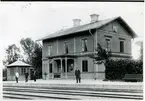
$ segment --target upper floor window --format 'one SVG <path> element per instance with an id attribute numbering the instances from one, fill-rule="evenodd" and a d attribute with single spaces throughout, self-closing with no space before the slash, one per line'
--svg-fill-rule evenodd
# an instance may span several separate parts
<path id="1" fill-rule="evenodd" d="M 82 72 L 88 72 L 88 61 L 87 60 L 83 60 L 82 63 Z"/>
<path id="2" fill-rule="evenodd" d="M 123 54 L 124 50 L 124 41 L 120 41 L 120 52 L 122 52 Z"/>
<path id="3" fill-rule="evenodd" d="M 106 51 L 111 51 L 111 43 L 110 39 L 106 39 Z"/>
<path id="4" fill-rule="evenodd" d="M 64 42 L 64 53 L 67 54 L 68 54 L 68 42 Z"/>
<path id="5" fill-rule="evenodd" d="M 117 26 L 115 25 L 113 25 L 113 31 L 115 32 L 119 31 L 117 29 Z"/>
<path id="6" fill-rule="evenodd" d="M 87 39 L 82 39 L 82 51 L 85 52 L 87 51 Z"/>
<path id="7" fill-rule="evenodd" d="M 51 55 L 52 53 L 52 46 L 50 44 L 48 47 L 48 55 Z"/>

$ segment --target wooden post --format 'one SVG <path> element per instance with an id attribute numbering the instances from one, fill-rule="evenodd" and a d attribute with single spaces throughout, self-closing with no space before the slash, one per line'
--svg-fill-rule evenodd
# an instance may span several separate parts
<path id="1" fill-rule="evenodd" d="M 65 58 L 65 76 L 67 79 L 67 58 Z"/>
<path id="2" fill-rule="evenodd" d="M 61 79 L 63 77 L 63 73 L 62 66 L 62 59 L 60 59 L 61 63 Z"/>

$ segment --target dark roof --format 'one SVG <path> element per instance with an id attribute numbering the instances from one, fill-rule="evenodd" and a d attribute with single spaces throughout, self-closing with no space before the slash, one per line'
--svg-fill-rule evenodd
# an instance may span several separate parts
<path id="1" fill-rule="evenodd" d="M 138 36 L 135 34 L 135 33 L 124 20 L 120 17 L 113 17 L 115 18 L 111 18 L 103 20 L 102 20 L 95 22 L 90 23 L 83 25 L 78 26 L 66 29 L 58 31 L 45 37 L 38 40 L 38 41 L 43 40 L 55 38 L 62 36 L 64 36 L 75 33 L 80 32 L 81 32 L 91 29 L 95 29 L 96 28 L 97 29 L 115 20 L 119 21 L 120 25 L 121 23 L 122 25 L 129 33 L 134 38 Z"/>

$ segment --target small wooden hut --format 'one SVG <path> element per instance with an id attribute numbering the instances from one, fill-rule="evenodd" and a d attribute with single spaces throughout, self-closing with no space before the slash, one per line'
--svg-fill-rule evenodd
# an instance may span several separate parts
<path id="1" fill-rule="evenodd" d="M 7 80 L 11 81 L 14 80 L 15 80 L 15 73 L 18 72 L 19 74 L 19 79 L 20 81 L 25 80 L 25 73 L 28 72 L 29 74 L 28 80 L 29 79 L 31 79 L 31 75 L 33 70 L 32 66 L 23 62 L 19 60 L 17 61 L 16 61 L 13 63 L 9 65 L 7 65 Z"/>

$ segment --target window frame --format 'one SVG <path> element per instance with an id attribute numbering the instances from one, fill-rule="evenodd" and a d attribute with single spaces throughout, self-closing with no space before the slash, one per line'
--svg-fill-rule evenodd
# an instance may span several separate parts
<path id="1" fill-rule="evenodd" d="M 111 51 L 111 40 L 110 38 L 106 38 L 105 41 L 106 47 L 106 51 Z M 110 43 L 108 43 L 109 41 Z M 110 47 L 109 48 L 109 46 L 110 46 Z"/>
<path id="2" fill-rule="evenodd" d="M 52 45 L 48 45 L 48 55 L 52 55 Z"/>
<path id="3" fill-rule="evenodd" d="M 124 53 L 124 46 L 124 41 L 122 40 L 119 41 L 120 47 L 120 53 Z M 122 43 L 123 43 L 123 44 L 120 44 Z M 123 45 L 122 47 L 121 45 Z"/>
<path id="4" fill-rule="evenodd" d="M 68 54 L 69 53 L 69 49 L 68 46 L 69 46 L 67 41 L 64 41 L 64 54 Z"/>
<path id="5" fill-rule="evenodd" d="M 82 52 L 87 52 L 88 50 L 88 39 L 87 38 L 83 38 L 82 40 L 81 38 L 81 48 Z"/>
<path id="6" fill-rule="evenodd" d="M 88 60 L 82 60 L 82 72 L 88 72 Z M 85 67 L 84 63 L 85 64 L 87 65 Z M 85 63 L 85 62 L 86 62 L 87 63 Z"/>
<path id="7" fill-rule="evenodd" d="M 114 25 L 112 26 L 113 32 L 117 33 L 118 32 L 118 28 L 117 25 Z"/>

